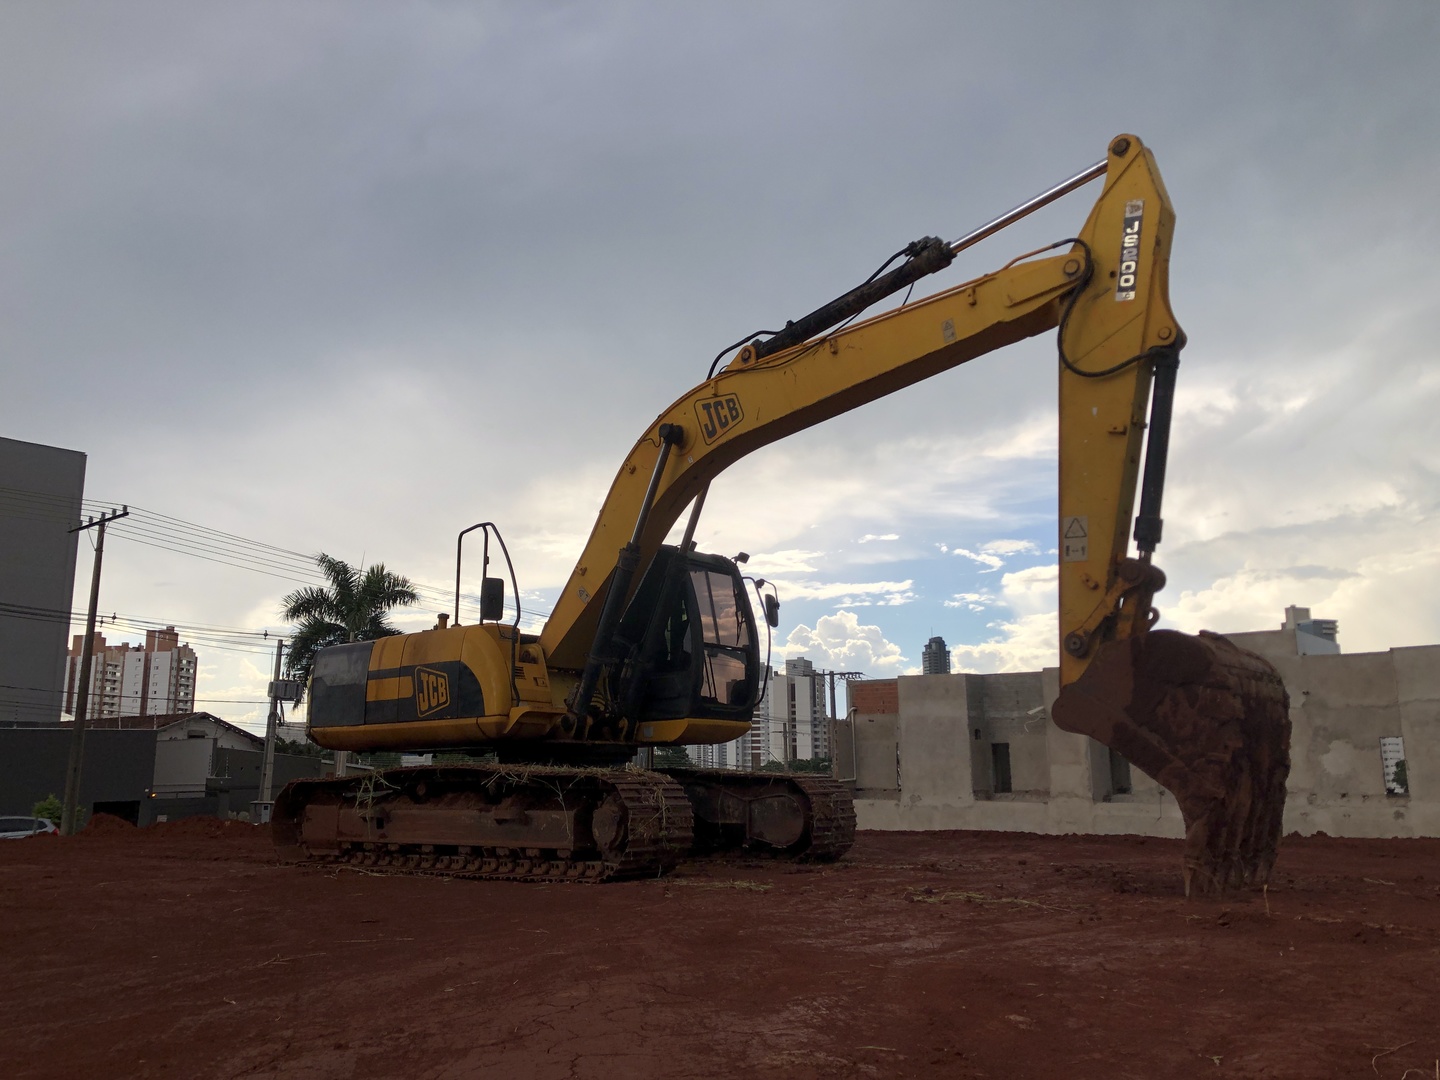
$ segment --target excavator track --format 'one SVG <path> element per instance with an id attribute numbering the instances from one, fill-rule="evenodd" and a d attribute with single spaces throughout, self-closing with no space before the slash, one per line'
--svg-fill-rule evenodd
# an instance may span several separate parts
<path id="1" fill-rule="evenodd" d="M 352 865 L 387 872 L 481 879 L 535 881 L 604 881 L 653 876 L 667 872 L 692 846 L 693 818 L 684 790 L 661 774 L 644 771 L 455 765 L 403 768 L 353 777 L 294 781 L 276 799 L 271 825 L 277 852 L 284 861 Z"/>
<path id="2" fill-rule="evenodd" d="M 356 777 L 297 780 L 277 797 L 270 826 L 278 854 L 285 862 L 350 865 L 382 872 L 497 880 L 602 882 L 663 875 L 688 853 L 742 850 L 805 860 L 832 860 L 844 855 L 854 841 L 855 815 L 849 790 L 827 777 L 692 769 L 660 771 L 461 765 L 393 769 Z"/>
<path id="3" fill-rule="evenodd" d="M 848 788 L 835 780 L 813 777 L 793 777 L 810 799 L 814 816 L 813 832 L 809 846 L 803 854 L 806 859 L 830 861 L 842 857 L 855 842 L 856 820 L 852 795 Z"/>
<path id="4" fill-rule="evenodd" d="M 844 855 L 853 844 L 856 826 L 853 800 L 849 790 L 833 779 L 812 774 L 748 773 L 727 770 L 666 768 L 662 772 L 682 786 L 691 803 L 696 825 L 696 848 L 700 851 L 743 850 L 805 860 L 834 860 Z"/>

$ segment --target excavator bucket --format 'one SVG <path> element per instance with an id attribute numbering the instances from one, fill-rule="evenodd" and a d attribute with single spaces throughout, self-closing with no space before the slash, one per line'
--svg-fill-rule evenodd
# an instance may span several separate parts
<path id="1" fill-rule="evenodd" d="M 1265 884 L 1275 860 L 1282 823 L 1289 766 L 1290 724 L 1286 689 L 1272 665 L 1214 633 L 1203 632 L 1197 637 L 1166 629 L 1102 645 L 1082 676 L 1059 693 L 1052 716 L 1062 730 L 1086 735 L 1115 750 L 1175 795 L 1185 824 L 1184 877 L 1186 895 L 1222 893 L 1230 887 Z"/>

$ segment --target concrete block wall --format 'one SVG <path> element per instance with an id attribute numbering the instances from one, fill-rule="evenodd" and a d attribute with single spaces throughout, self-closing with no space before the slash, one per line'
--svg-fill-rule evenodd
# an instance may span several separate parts
<path id="1" fill-rule="evenodd" d="M 1273 658 L 1291 692 L 1292 764 L 1285 824 L 1288 831 L 1362 837 L 1440 835 L 1440 646 L 1424 646 L 1371 654 L 1298 656 Z M 1379 740 L 1397 736 L 1403 739 L 1409 793 L 1400 795 L 1386 793 Z"/>
<path id="2" fill-rule="evenodd" d="M 904 676 L 893 681 L 895 693 L 860 692 L 852 725 L 837 731 L 837 743 L 853 743 L 853 773 L 859 827 L 873 829 L 971 829 L 1183 836 L 1182 820 L 1175 799 L 1138 769 L 1129 769 L 1129 791 L 1118 788 L 1109 750 L 1090 739 L 1058 730 L 1047 717 L 1059 689 L 1056 670 L 1015 674 Z M 1293 631 L 1245 635 L 1245 645 L 1276 663 L 1291 695 L 1292 755 L 1284 830 L 1304 834 L 1320 831 L 1339 836 L 1440 836 L 1440 645 L 1349 655 L 1300 652 Z M 1409 790 L 1401 795 L 1386 793 L 1380 753 L 1381 737 L 1403 737 Z M 994 742 L 1009 745 L 1013 791 L 995 793 L 990 759 Z"/>

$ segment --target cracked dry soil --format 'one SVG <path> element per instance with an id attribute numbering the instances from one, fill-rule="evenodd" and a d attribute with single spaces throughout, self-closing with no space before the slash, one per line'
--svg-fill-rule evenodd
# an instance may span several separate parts
<path id="1" fill-rule="evenodd" d="M 37 838 L 0 845 L 0 1077 L 356 1078 L 871 1077 L 1261 1078 L 1436 1075 L 1440 1039 L 1440 840 L 1286 839 L 1270 890 L 1189 902 L 1180 893 L 1178 841 L 988 833 L 862 833 L 851 855 L 836 865 L 789 865 L 753 859 L 686 863 L 669 879 L 604 885 L 484 883 L 278 866 L 263 828 L 188 820 L 141 831 L 103 824 L 73 839 Z"/>

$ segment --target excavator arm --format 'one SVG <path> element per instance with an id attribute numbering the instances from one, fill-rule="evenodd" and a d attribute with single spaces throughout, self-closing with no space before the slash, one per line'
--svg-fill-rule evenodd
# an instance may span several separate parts
<path id="1" fill-rule="evenodd" d="M 539 637 L 550 666 L 579 670 L 589 656 L 622 550 L 634 538 L 640 567 L 647 565 L 687 506 L 693 506 L 720 472 L 744 456 L 768 444 L 1025 338 L 1061 328 L 1059 534 L 1062 544 L 1061 591 L 1062 683 L 1077 679 L 1102 641 L 1148 629 L 1149 594 L 1164 580 L 1126 557 L 1154 368 L 1159 364 L 1171 378 L 1183 337 L 1168 300 L 1168 260 L 1174 215 L 1152 155 L 1133 137 L 1120 137 L 1106 163 L 1104 188 L 1078 237 L 1056 246 L 1067 250 L 1021 257 L 998 271 L 840 330 L 760 356 L 767 342 L 745 345 L 729 364 L 665 409 L 633 447 L 616 475 L 587 543 Z M 1163 475 L 1157 479 L 1151 515 L 1156 516 Z"/>
<path id="2" fill-rule="evenodd" d="M 1052 717 L 1065 730 L 1089 735 L 1124 755 L 1176 795 L 1187 827 L 1185 888 L 1206 892 L 1268 877 L 1279 836 L 1288 763 L 1288 698 L 1273 667 L 1216 635 L 1154 631 L 1153 595 L 1166 580 L 1150 558 L 1162 535 L 1161 505 L 1176 368 L 1185 337 L 1169 305 L 1167 272 L 1175 215 L 1152 154 L 1132 135 L 1110 143 L 1102 191 L 1077 238 L 1019 258 L 997 271 L 870 319 L 812 336 L 796 331 L 744 346 L 727 366 L 668 407 L 625 457 L 587 543 L 538 640 L 552 669 L 584 670 L 567 703 L 573 719 L 589 708 L 601 668 L 613 658 L 610 636 L 645 567 L 688 505 L 697 516 L 712 478 L 753 450 L 1022 339 L 1058 329 L 1059 493 L 1058 505 L 1060 686 Z M 917 245 L 910 280 L 950 262 L 932 241 Z M 812 323 L 845 318 L 848 308 L 838 302 L 808 318 Z M 1137 489 L 1142 497 L 1132 530 L 1139 551 L 1128 554 Z"/>

